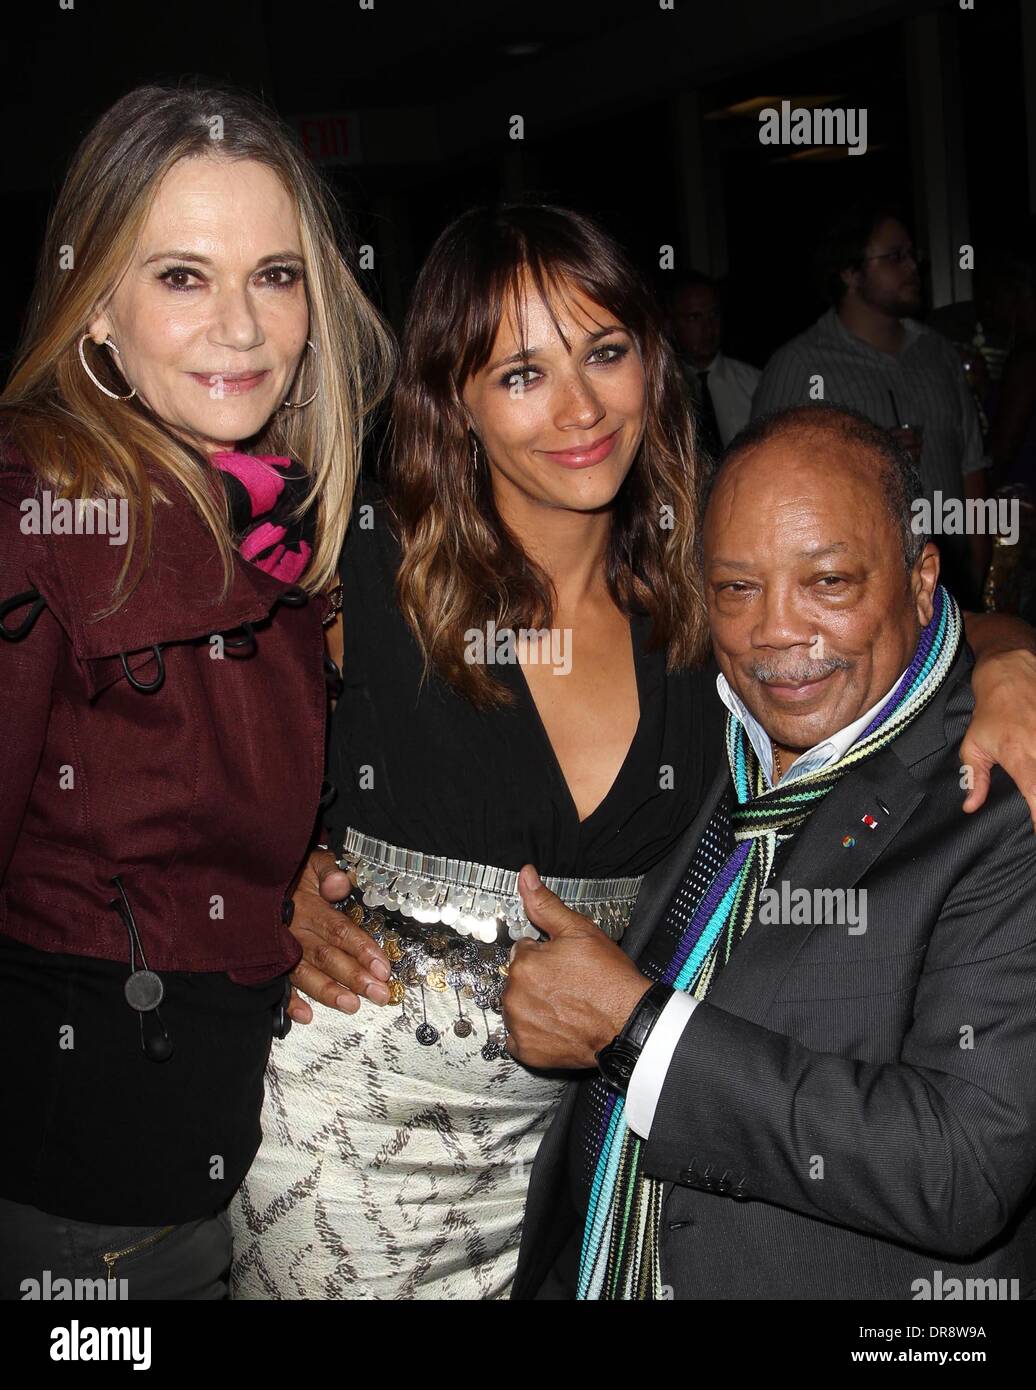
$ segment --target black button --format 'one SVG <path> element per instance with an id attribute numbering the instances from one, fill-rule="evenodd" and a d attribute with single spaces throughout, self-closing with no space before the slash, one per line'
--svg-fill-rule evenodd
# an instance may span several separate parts
<path id="1" fill-rule="evenodd" d="M 290 926 L 293 918 L 295 907 L 293 899 L 287 896 L 282 903 L 282 923 L 286 926 Z"/>
<path id="2" fill-rule="evenodd" d="M 282 1040 L 290 1033 L 293 1021 L 287 1011 L 291 998 L 292 989 L 290 979 L 286 978 L 281 1002 L 273 1009 L 273 1018 L 272 1033 L 275 1038 Z"/>

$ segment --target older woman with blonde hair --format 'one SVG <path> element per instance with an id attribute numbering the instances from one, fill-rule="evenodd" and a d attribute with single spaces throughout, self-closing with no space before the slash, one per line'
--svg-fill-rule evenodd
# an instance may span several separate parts
<path id="1" fill-rule="evenodd" d="M 26 327 L 0 407 L 0 693 L 7 721 L 0 759 L 0 971 L 5 997 L 0 1042 L 8 1058 L 0 1088 L 9 1133 L 0 1165 L 0 1294 L 16 1298 L 47 1269 L 53 1278 L 107 1279 L 121 1297 L 225 1297 L 231 1233 L 224 1209 L 258 1147 L 262 1076 L 272 1037 L 286 1032 L 286 979 L 300 953 L 290 930 L 290 893 L 310 843 L 321 789 L 326 705 L 323 624 L 358 470 L 366 415 L 384 392 L 393 360 L 392 337 L 356 282 L 330 200 L 284 127 L 257 100 L 231 89 L 139 87 L 99 118 L 76 152 L 49 222 Z"/>

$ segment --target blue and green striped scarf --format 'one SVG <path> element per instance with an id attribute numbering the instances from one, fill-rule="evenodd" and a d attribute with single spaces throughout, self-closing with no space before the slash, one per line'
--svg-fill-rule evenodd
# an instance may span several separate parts
<path id="1" fill-rule="evenodd" d="M 759 893 L 768 880 L 778 846 L 798 831 L 822 799 L 845 773 L 891 742 L 927 705 L 945 678 L 958 649 L 962 628 L 960 610 L 947 589 L 937 586 L 931 620 L 922 632 L 912 662 L 893 693 L 845 755 L 836 763 L 769 790 L 743 725 L 731 714 L 725 737 L 736 803 L 731 815 L 736 847 L 703 894 L 661 979 L 698 999 L 704 997 L 721 962 L 720 943 L 738 941 L 754 918 Z M 597 1139 L 597 1157 L 585 1223 L 577 1292 L 577 1299 L 659 1299 L 662 1295 L 658 1240 L 663 1182 L 641 1173 L 643 1141 L 626 1125 L 623 1096 L 610 1089 Z"/>

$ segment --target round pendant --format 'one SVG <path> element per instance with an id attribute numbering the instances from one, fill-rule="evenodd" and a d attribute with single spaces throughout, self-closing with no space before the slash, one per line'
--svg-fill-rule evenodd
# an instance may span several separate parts
<path id="1" fill-rule="evenodd" d="M 453 1030 L 456 1036 L 463 1038 L 470 1036 L 473 1031 L 473 1026 L 470 1020 L 461 1016 L 453 1023 Z"/>
<path id="2" fill-rule="evenodd" d="M 127 979 L 124 986 L 125 997 L 130 1006 L 138 1012 L 147 1012 L 156 1008 L 163 1000 L 164 988 L 160 977 L 153 972 L 145 970 L 136 970 Z"/>
<path id="3" fill-rule="evenodd" d="M 501 1054 L 500 1048 L 495 1042 L 489 1041 L 482 1046 L 481 1051 L 481 1055 L 485 1060 L 490 1061 L 498 1059 Z"/>
<path id="4" fill-rule="evenodd" d="M 415 1036 L 419 1043 L 424 1046 L 430 1046 L 435 1044 L 439 1039 L 439 1034 L 436 1028 L 425 1021 L 415 1030 Z"/>

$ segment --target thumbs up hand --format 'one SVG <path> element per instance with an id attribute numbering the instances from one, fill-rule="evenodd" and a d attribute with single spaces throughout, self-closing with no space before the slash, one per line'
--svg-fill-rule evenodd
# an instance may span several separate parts
<path id="1" fill-rule="evenodd" d="M 569 935 L 576 936 L 602 936 L 601 931 L 591 919 L 574 911 L 568 907 L 542 883 L 533 865 L 526 865 L 519 876 L 519 888 L 529 921 L 553 941 Z"/>
<path id="2" fill-rule="evenodd" d="M 555 1069 L 594 1068 L 596 1053 L 616 1036 L 651 983 L 625 954 L 591 920 L 571 910 L 542 884 L 534 867 L 527 864 L 519 876 L 519 887 L 529 921 L 548 936 L 548 941 L 521 940 L 514 946 L 502 1000 L 503 1020 L 508 1033 L 507 1046 L 512 1055 L 531 1067 Z"/>

